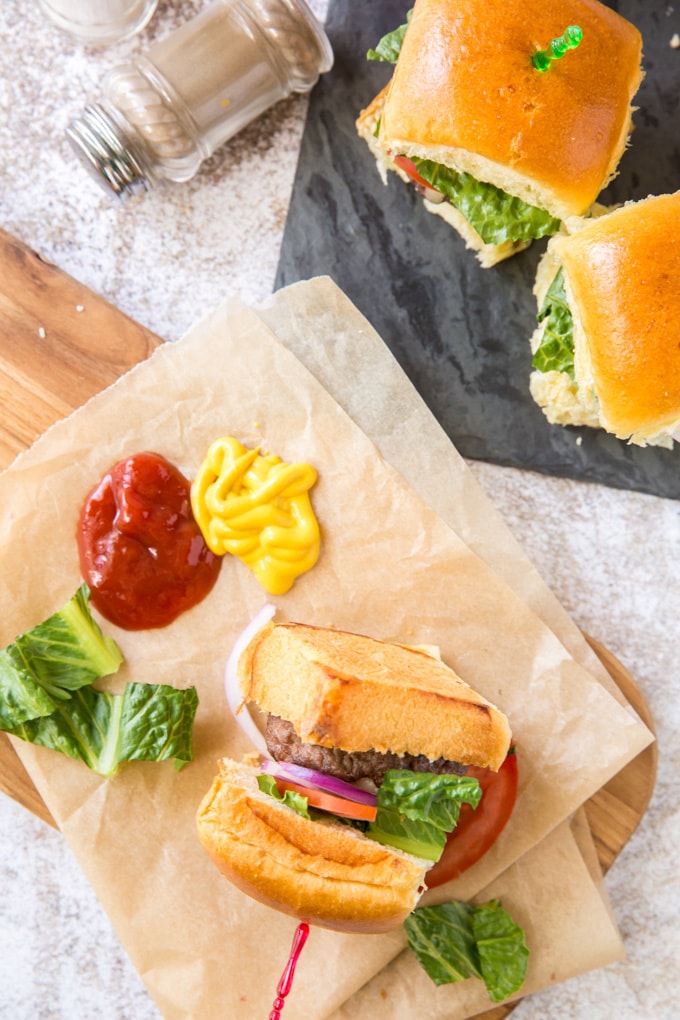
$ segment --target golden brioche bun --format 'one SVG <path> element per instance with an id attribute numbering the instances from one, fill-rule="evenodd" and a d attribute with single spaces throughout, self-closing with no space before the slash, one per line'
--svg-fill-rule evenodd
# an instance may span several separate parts
<path id="1" fill-rule="evenodd" d="M 372 841 L 351 827 L 331 822 L 310 821 L 258 789 L 255 767 L 223 759 L 218 774 L 197 811 L 197 826 L 200 842 L 223 875 L 244 893 L 275 909 L 321 927 L 357 933 L 380 933 L 400 925 L 415 907 L 424 888 L 425 872 L 432 864 Z"/>
<path id="2" fill-rule="evenodd" d="M 631 102 L 641 82 L 641 36 L 636 27 L 596 0 L 423 0 L 416 1 L 380 119 L 379 144 L 385 151 L 428 159 L 468 173 L 560 218 L 585 212 L 615 172 L 631 129 Z M 530 57 L 575 23 L 584 31 L 580 45 L 542 72 L 535 69 Z"/>
<path id="3" fill-rule="evenodd" d="M 295 624 L 270 624 L 257 633 L 238 661 L 238 678 L 245 702 L 255 702 L 261 710 L 290 721 L 303 742 L 348 750 L 422 754 L 433 760 L 442 758 L 498 770 L 505 758 L 512 738 L 506 715 L 473 690 L 445 664 L 416 649 L 342 631 Z"/>
<path id="4" fill-rule="evenodd" d="M 680 430 L 680 192 L 629 203 L 601 217 L 575 225 L 575 233 L 551 239 L 542 273 L 544 281 L 562 265 L 565 277 L 565 288 L 574 321 L 576 387 L 572 387 L 575 403 L 556 412 L 549 385 L 532 374 L 532 394 L 553 418 L 563 424 L 596 424 L 620 438 L 639 445 L 672 445 L 672 435 Z M 582 421 L 578 418 L 587 404 L 595 409 L 596 421 Z"/>

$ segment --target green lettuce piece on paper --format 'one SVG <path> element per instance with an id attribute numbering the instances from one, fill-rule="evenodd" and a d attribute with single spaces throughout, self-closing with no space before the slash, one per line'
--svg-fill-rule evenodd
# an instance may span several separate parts
<path id="1" fill-rule="evenodd" d="M 396 64 L 398 59 L 412 10 L 408 10 L 406 17 L 406 23 L 382 37 L 374 49 L 369 49 L 366 56 L 367 60 Z"/>
<path id="2" fill-rule="evenodd" d="M 544 210 L 530 205 L 490 184 L 479 181 L 468 173 L 459 172 L 436 162 L 415 157 L 411 157 L 420 176 L 441 193 L 455 206 L 486 243 L 497 245 L 508 241 L 519 242 L 529 241 L 553 234 L 560 228 L 560 221 Z"/>
<path id="3" fill-rule="evenodd" d="M 525 980 L 530 953 L 525 941 L 524 932 L 502 907 L 500 901 L 496 899 L 475 907 L 472 916 L 472 927 L 475 941 L 479 955 L 482 975 L 491 999 L 495 1002 L 503 1001 L 519 989 Z"/>
<path id="4" fill-rule="evenodd" d="M 198 704 L 196 688 L 178 690 L 168 685 L 157 684 L 129 683 L 120 695 L 95 690 L 90 686 L 74 692 L 70 700 L 61 704 L 48 716 L 26 721 L 7 730 L 14 735 L 32 743 L 58 751 L 84 763 L 93 771 L 103 776 L 112 776 L 123 762 L 175 760 L 176 768 L 193 760 L 193 723 Z"/>
<path id="5" fill-rule="evenodd" d="M 492 1002 L 501 1002 L 520 989 L 525 981 L 528 966 L 529 954 L 523 931 L 503 908 L 501 902 L 496 899 L 476 907 L 459 901 L 431 907 L 416 908 L 404 923 L 409 945 L 422 967 L 436 985 L 458 982 L 474 976 L 482 979 Z"/>
<path id="6" fill-rule="evenodd" d="M 566 295 L 563 269 L 560 268 L 549 287 L 537 317 L 539 324 L 545 320 L 545 326 L 541 342 L 533 356 L 532 366 L 542 372 L 555 371 L 567 373 L 573 382 L 575 380 L 573 318 Z"/>
<path id="7" fill-rule="evenodd" d="M 69 700 L 75 691 L 102 677 L 116 672 L 124 658 L 112 638 L 105 637 L 89 610 L 90 593 L 88 586 L 83 584 L 62 608 L 43 622 L 16 638 L 14 642 L 0 651 L 0 729 L 7 730 L 26 721 L 51 714 L 59 705 Z"/>
<path id="8" fill-rule="evenodd" d="M 90 612 L 90 590 L 84 583 L 59 611 L 18 638 L 0 652 L 0 729 L 22 739 L 60 752 L 82 762 L 102 776 L 113 776 L 122 762 L 175 760 L 176 768 L 193 759 L 192 731 L 199 698 L 194 687 L 181 691 L 163 684 L 128 683 L 122 695 L 94 690 L 93 681 L 116 672 L 124 659 L 114 640 L 104 635 Z"/>
<path id="9" fill-rule="evenodd" d="M 456 901 L 437 906 L 416 908 L 404 922 L 410 948 L 427 974 L 436 985 L 458 982 L 472 976 L 482 978 L 481 964 L 477 951 L 471 920 L 474 907 L 464 902 Z"/>

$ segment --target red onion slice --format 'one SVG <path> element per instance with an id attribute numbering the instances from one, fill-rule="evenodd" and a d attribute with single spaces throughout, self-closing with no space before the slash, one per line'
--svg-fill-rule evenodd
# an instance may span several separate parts
<path id="1" fill-rule="evenodd" d="M 269 754 L 263 734 L 255 722 L 243 700 L 243 696 L 237 678 L 237 666 L 241 655 L 253 638 L 275 615 L 276 607 L 267 603 L 255 616 L 237 638 L 227 662 L 225 670 L 225 691 L 228 704 L 237 723 L 246 736 L 250 739 L 260 754 L 268 758 Z"/>
<path id="2" fill-rule="evenodd" d="M 274 761 L 270 759 L 261 763 L 261 770 L 281 779 L 305 784 L 358 803 L 375 806 L 377 802 L 376 795 L 338 778 L 291 763 Z"/>

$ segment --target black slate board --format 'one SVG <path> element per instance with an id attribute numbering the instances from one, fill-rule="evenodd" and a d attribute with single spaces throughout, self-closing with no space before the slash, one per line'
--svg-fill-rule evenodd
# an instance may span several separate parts
<path id="1" fill-rule="evenodd" d="M 353 121 L 389 79 L 392 67 L 365 61 L 365 53 L 386 32 L 403 22 L 406 0 L 331 0 L 326 25 L 335 56 L 334 69 L 322 78 L 312 93 L 276 279 L 277 288 L 318 275 L 329 275 L 375 327 L 462 455 L 471 458 L 680 499 L 680 444 L 673 450 L 632 447 L 601 431 L 550 426 L 527 390 L 531 356 L 528 341 L 535 324 L 534 275 L 545 241 L 486 271 L 445 223 L 425 210 L 417 193 L 392 174 L 384 187 L 366 145 L 357 136 Z M 639 27 L 643 37 L 645 78 L 637 97 L 633 139 L 621 162 L 619 175 L 602 196 L 602 202 L 617 202 L 680 189 L 680 51 L 669 44 L 674 33 L 680 33 L 680 3 L 622 0 L 608 4 Z"/>

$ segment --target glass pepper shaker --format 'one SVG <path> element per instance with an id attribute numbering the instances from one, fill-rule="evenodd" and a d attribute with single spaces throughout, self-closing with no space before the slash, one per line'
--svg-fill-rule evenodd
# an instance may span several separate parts
<path id="1" fill-rule="evenodd" d="M 158 0 L 39 0 L 39 5 L 48 19 L 61 30 L 82 43 L 91 44 L 106 44 L 125 39 L 142 29 L 151 18 L 157 6 Z"/>
<path id="2" fill-rule="evenodd" d="M 202 12 L 128 64 L 115 68 L 105 80 L 103 101 L 87 106 L 81 116 L 70 123 L 66 134 L 80 159 L 101 184 L 123 198 L 148 190 L 160 179 L 181 182 L 191 179 L 207 157 L 271 105 L 294 92 L 305 92 L 312 88 L 320 74 L 330 70 L 334 57 L 325 32 L 304 0 L 214 0 Z"/>

